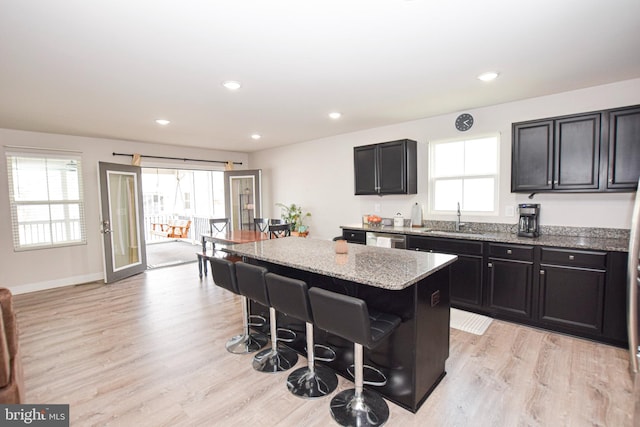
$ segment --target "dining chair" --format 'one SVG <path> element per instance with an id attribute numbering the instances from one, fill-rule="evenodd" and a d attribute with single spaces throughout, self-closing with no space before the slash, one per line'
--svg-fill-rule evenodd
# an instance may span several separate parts
<path id="1" fill-rule="evenodd" d="M 268 232 L 269 222 L 269 220 L 265 218 L 255 218 L 254 221 L 254 227 L 255 231 L 259 231 L 264 233 Z"/>
<path id="2" fill-rule="evenodd" d="M 277 224 L 269 225 L 268 229 L 269 233 L 269 239 L 284 237 L 291 235 L 291 231 L 290 224 L 284 223 L 286 224 Z"/>
<path id="3" fill-rule="evenodd" d="M 214 219 L 209 219 L 210 233 L 212 234 L 221 232 L 226 231 L 229 229 L 230 219 L 228 218 L 216 218 Z"/>

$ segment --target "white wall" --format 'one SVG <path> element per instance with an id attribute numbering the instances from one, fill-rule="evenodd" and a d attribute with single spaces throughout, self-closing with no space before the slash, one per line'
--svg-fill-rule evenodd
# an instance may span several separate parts
<path id="1" fill-rule="evenodd" d="M 380 216 L 392 216 L 398 211 L 408 218 L 414 201 L 426 206 L 427 200 L 427 142 L 460 136 L 453 125 L 456 113 L 348 134 L 248 154 L 125 141 L 78 137 L 0 129 L 0 145 L 8 145 L 76 150 L 83 152 L 88 245 L 14 253 L 12 245 L 6 162 L 0 162 L 0 218 L 0 232 L 3 237 L 0 241 L 0 286 L 7 286 L 15 293 L 98 280 L 103 278 L 101 237 L 99 230 L 99 209 L 97 167 L 99 161 L 128 164 L 131 158 L 112 156 L 112 152 L 136 153 L 173 157 L 239 161 L 250 167 L 263 169 L 263 207 L 265 216 L 278 217 L 280 212 L 275 203 L 298 203 L 314 215 L 307 220 L 314 238 L 330 238 L 340 233 L 339 225 L 361 222 L 361 214 L 374 212 L 375 205 L 380 204 Z M 515 224 L 515 217 L 504 217 L 505 207 L 528 201 L 525 194 L 510 194 L 511 122 L 640 104 L 640 78 L 613 84 L 468 111 L 475 116 L 474 127 L 463 136 L 471 137 L 497 132 L 501 133 L 501 160 L 500 215 L 496 217 L 466 217 L 464 221 L 491 221 Z M 418 194 L 407 196 L 353 196 L 353 147 L 402 138 L 418 140 Z M 539 194 L 533 200 L 542 204 L 541 224 L 556 225 L 629 228 L 633 193 L 607 194 Z M 183 166 L 182 162 L 143 161 L 143 166 Z M 427 218 L 453 220 L 453 217 Z"/>
<path id="2" fill-rule="evenodd" d="M 79 137 L 0 129 L 0 143 L 3 147 L 10 146 L 36 147 L 75 150 L 82 152 L 85 205 L 85 215 L 87 223 L 87 245 L 30 251 L 14 252 L 13 248 L 10 215 L 6 161 L 0 162 L 0 217 L 4 219 L 0 224 L 0 235 L 4 236 L 0 241 L 0 286 L 9 287 L 14 294 L 35 290 L 88 282 L 103 279 L 102 238 L 99 231 L 100 215 L 98 176 L 98 161 L 126 164 L 131 164 L 131 157 L 112 156 L 112 152 L 123 153 L 138 153 L 146 155 L 243 162 L 243 165 L 235 168 L 247 168 L 248 154 L 126 141 Z M 184 162 L 142 159 L 142 166 L 186 167 Z M 204 163 L 188 163 L 189 168 L 203 168 Z M 208 163 L 207 168 L 219 167 Z"/>
<path id="3" fill-rule="evenodd" d="M 499 217 L 464 217 L 463 221 L 515 223 L 517 218 L 504 216 L 506 207 L 516 207 L 518 203 L 531 202 L 525 194 L 510 193 L 511 143 L 511 123 L 522 121 L 640 104 L 640 78 L 607 85 L 477 109 L 467 110 L 476 118 L 472 130 L 463 134 L 455 130 L 454 121 L 458 113 L 451 114 L 317 140 L 280 148 L 261 151 L 250 154 L 251 167 L 263 169 L 264 182 L 263 207 L 266 216 L 279 217 L 279 210 L 274 203 L 298 203 L 313 214 L 308 220 L 313 238 L 330 238 L 340 233 L 339 225 L 360 223 L 362 214 L 374 213 L 376 205 L 380 205 L 379 216 L 390 217 L 399 212 L 410 218 L 411 207 L 416 201 L 425 208 L 425 219 L 454 220 L 453 216 L 427 216 L 427 165 L 428 141 L 465 137 L 475 137 L 497 132 L 501 135 Z M 354 196 L 353 159 L 353 147 L 403 138 L 418 140 L 418 194 L 402 196 Z M 629 228 L 634 193 L 610 193 L 606 194 L 537 194 L 532 202 L 541 203 L 541 225 L 552 225 L 616 228 Z M 346 113 L 343 120 L 349 120 Z"/>

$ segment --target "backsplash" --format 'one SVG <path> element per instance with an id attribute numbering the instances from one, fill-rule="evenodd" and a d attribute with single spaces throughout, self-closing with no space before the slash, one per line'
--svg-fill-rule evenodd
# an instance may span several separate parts
<path id="1" fill-rule="evenodd" d="M 540 235 L 559 236 L 585 237 L 594 238 L 628 239 L 630 230 L 626 229 L 602 228 L 580 227 L 554 226 L 546 226 L 542 225 L 540 228 Z M 464 222 L 464 226 L 461 231 L 480 233 L 504 233 L 517 234 L 517 224 L 492 223 L 472 222 Z M 424 227 L 436 230 L 449 231 L 455 231 L 455 221 L 446 221 L 424 220 L 423 223 Z"/>

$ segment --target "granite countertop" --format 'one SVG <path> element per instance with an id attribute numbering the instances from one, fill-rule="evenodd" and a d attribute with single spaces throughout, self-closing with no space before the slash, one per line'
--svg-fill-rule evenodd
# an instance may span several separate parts
<path id="1" fill-rule="evenodd" d="M 341 226 L 342 229 L 401 234 L 429 237 L 450 238 L 465 240 L 483 241 L 503 243 L 573 248 L 579 249 L 624 252 L 628 252 L 629 238 L 615 236 L 607 238 L 607 233 L 598 232 L 590 233 L 588 229 L 583 233 L 587 236 L 552 234 L 544 234 L 536 238 L 521 237 L 512 232 L 488 231 L 473 229 L 466 231 L 456 232 L 452 230 L 442 230 L 425 227 L 397 227 L 389 226 L 371 227 L 367 225 L 358 224 Z"/>
<path id="2" fill-rule="evenodd" d="M 452 263 L 458 258 L 454 255 L 403 250 L 353 244 L 348 244 L 348 254 L 335 254 L 335 242 L 310 238 L 287 237 L 224 247 L 224 251 L 259 260 L 354 282 L 391 290 L 402 290 Z"/>

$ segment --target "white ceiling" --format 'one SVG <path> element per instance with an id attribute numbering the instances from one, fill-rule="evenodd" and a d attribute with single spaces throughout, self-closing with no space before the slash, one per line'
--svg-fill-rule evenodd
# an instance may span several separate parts
<path id="1" fill-rule="evenodd" d="M 640 0 L 625 0 L 239 0 L 0 0 L 0 127 L 5 128 L 164 143 L 238 151 L 252 151 L 505 102 L 640 77 Z M 490 69 L 501 73 L 493 83 L 482 83 L 475 76 Z M 242 81 L 243 88 L 231 93 L 220 85 L 227 79 Z M 157 117 L 171 120 L 170 126 L 162 127 L 153 122 Z M 337 122 L 326 116 L 334 110 L 344 113 Z M 249 138 L 254 131 L 264 136 L 258 142 Z"/>

